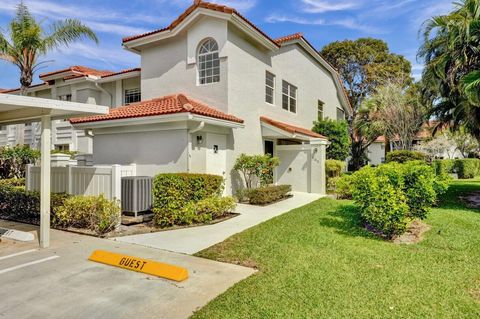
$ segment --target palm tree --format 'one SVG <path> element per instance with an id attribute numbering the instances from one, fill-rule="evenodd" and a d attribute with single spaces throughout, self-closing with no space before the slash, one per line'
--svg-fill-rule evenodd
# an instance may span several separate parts
<path id="1" fill-rule="evenodd" d="M 98 39 L 93 31 L 78 20 L 74 19 L 67 19 L 63 21 L 54 22 L 49 28 L 48 33 L 40 22 L 36 21 L 29 11 L 25 4 L 21 1 L 17 8 L 16 15 L 14 19 L 10 22 L 8 35 L 0 33 L 0 59 L 10 62 L 17 66 L 20 71 L 21 94 L 25 95 L 28 88 L 32 84 L 34 74 L 42 63 L 39 58 L 45 55 L 49 52 L 62 46 L 67 46 L 75 41 L 84 38 L 88 38 L 98 43 Z"/>
<path id="2" fill-rule="evenodd" d="M 419 52 L 419 57 L 423 59 L 425 64 L 422 81 L 423 85 L 423 94 L 426 100 L 432 104 L 432 114 L 445 123 L 450 123 L 455 129 L 464 126 L 480 141 L 480 0 L 463 0 L 454 4 L 456 8 L 447 15 L 434 17 L 425 23 L 423 30 L 424 42 Z"/>

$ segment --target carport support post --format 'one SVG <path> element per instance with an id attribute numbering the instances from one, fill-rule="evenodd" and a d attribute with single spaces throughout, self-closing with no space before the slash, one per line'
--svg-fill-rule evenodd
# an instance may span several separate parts
<path id="1" fill-rule="evenodd" d="M 51 115 L 43 115 L 41 119 L 41 176 L 40 199 L 40 248 L 48 248 L 50 244 L 50 199 L 51 153 Z"/>

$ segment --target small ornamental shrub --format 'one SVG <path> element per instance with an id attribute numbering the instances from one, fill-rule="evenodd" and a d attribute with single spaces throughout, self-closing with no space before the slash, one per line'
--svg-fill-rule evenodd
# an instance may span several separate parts
<path id="1" fill-rule="evenodd" d="M 25 186 L 25 178 L 14 178 L 10 179 L 0 179 L 0 187 L 3 186 L 7 186 L 20 187 Z"/>
<path id="2" fill-rule="evenodd" d="M 237 198 L 238 202 L 242 203 L 249 202 L 250 194 L 255 190 L 253 189 L 243 188 L 245 189 L 240 189 L 236 191 L 235 196 Z"/>
<path id="3" fill-rule="evenodd" d="M 291 185 L 277 185 L 275 186 L 270 186 L 262 187 L 255 189 L 253 189 L 249 195 L 249 200 L 250 204 L 255 205 L 264 205 L 272 203 L 285 198 L 288 196 L 292 189 Z"/>
<path id="4" fill-rule="evenodd" d="M 436 202 L 438 196 L 444 193 L 448 186 L 446 181 L 436 176 L 433 167 L 421 162 L 412 161 L 404 164 L 392 163 L 381 165 L 376 168 L 366 167 L 355 173 L 352 178 L 352 188 L 353 198 L 365 223 L 389 238 L 404 233 L 409 222 L 414 219 L 425 219 L 430 209 Z"/>
<path id="5" fill-rule="evenodd" d="M 121 210 L 118 202 L 109 200 L 102 195 L 98 196 L 76 196 L 66 199 L 63 203 L 63 205 L 54 209 L 54 224 L 63 227 L 70 227 L 90 230 L 98 234 L 104 234 L 114 230 L 117 225 L 119 224 L 121 216 Z"/>
<path id="6" fill-rule="evenodd" d="M 480 175 L 480 159 L 459 159 L 455 161 L 455 169 L 460 179 L 468 179 L 473 178 Z"/>
<path id="7" fill-rule="evenodd" d="M 420 152 L 415 151 L 401 150 L 397 150 L 399 151 L 394 151 L 387 153 L 387 157 L 386 162 L 389 163 L 391 162 L 404 163 L 411 161 L 420 161 L 427 162 L 428 159 L 426 155 Z"/>
<path id="8" fill-rule="evenodd" d="M 326 186 L 327 194 L 336 194 L 337 184 L 340 179 L 340 177 L 327 177 L 327 181 Z"/>
<path id="9" fill-rule="evenodd" d="M 335 194 L 336 194 L 338 199 L 343 199 L 348 200 L 352 199 L 353 195 L 353 179 L 352 175 L 343 174 L 340 178 L 338 178 L 336 182 Z"/>
<path id="10" fill-rule="evenodd" d="M 340 177 L 341 173 L 345 169 L 346 163 L 338 160 L 326 160 L 326 173 L 328 178 L 336 177 Z"/>
<path id="11" fill-rule="evenodd" d="M 435 172 L 437 176 L 447 176 L 454 173 L 455 171 L 455 160 L 449 159 L 445 159 L 441 160 L 435 160 L 431 163 L 434 168 Z"/>
<path id="12" fill-rule="evenodd" d="M 179 217 L 179 220 L 172 224 L 179 225 L 190 225 L 196 223 L 207 223 L 219 218 L 225 217 L 229 213 L 234 212 L 236 205 L 235 199 L 232 197 L 223 197 L 213 196 L 197 202 L 190 202 L 183 208 L 182 213 Z"/>
<path id="13" fill-rule="evenodd" d="M 260 186 L 264 186 L 269 185 L 273 183 L 273 172 L 274 168 L 278 167 L 280 163 L 279 159 L 276 157 L 272 157 L 269 155 L 251 155 L 241 154 L 237 160 L 234 166 L 234 170 L 240 172 L 246 184 L 246 188 L 250 189 L 255 188 L 260 184 Z"/>

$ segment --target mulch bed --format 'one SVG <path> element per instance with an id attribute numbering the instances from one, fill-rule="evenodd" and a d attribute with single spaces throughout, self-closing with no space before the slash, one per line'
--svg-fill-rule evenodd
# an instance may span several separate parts
<path id="1" fill-rule="evenodd" d="M 474 192 L 464 196 L 459 196 L 459 199 L 467 205 L 467 207 L 475 209 L 480 209 L 480 192 Z"/>
<path id="2" fill-rule="evenodd" d="M 414 220 L 409 226 L 407 230 L 403 235 L 393 238 L 393 243 L 398 244 L 405 244 L 409 245 L 414 244 L 421 242 L 424 238 L 424 234 L 430 230 L 432 230 L 430 226 L 418 220 Z"/>

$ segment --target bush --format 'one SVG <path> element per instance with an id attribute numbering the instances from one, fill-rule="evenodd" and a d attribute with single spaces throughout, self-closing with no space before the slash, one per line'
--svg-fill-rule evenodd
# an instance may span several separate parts
<path id="1" fill-rule="evenodd" d="M 269 155 L 251 155 L 241 154 L 234 165 L 234 169 L 241 173 L 248 189 L 255 188 L 259 181 L 261 186 L 265 186 L 273 183 L 273 172 L 274 168 L 279 166 L 280 162 L 277 157 L 272 157 Z"/>
<path id="2" fill-rule="evenodd" d="M 449 175 L 454 173 L 455 167 L 455 160 L 447 159 L 443 159 L 445 160 L 435 160 L 431 163 L 434 169 L 437 176 L 449 176 Z"/>
<path id="3" fill-rule="evenodd" d="M 400 150 L 398 151 L 394 151 L 387 153 L 387 158 L 386 162 L 389 163 L 391 162 L 404 163 L 411 161 L 420 161 L 427 162 L 427 156 L 424 154 L 420 152 L 404 150 Z"/>
<path id="4" fill-rule="evenodd" d="M 223 192 L 224 181 L 222 177 L 213 175 L 180 173 L 181 174 L 162 174 L 155 176 L 153 183 L 153 203 L 154 221 L 157 226 L 166 227 L 174 225 L 182 219 L 180 215 L 184 213 L 183 209 L 191 202 L 198 202 L 211 197 L 220 196 Z"/>
<path id="5" fill-rule="evenodd" d="M 237 198 L 238 202 L 242 203 L 249 202 L 250 194 L 255 190 L 246 188 L 244 189 L 240 189 L 236 191 L 235 196 Z"/>
<path id="6" fill-rule="evenodd" d="M 459 160 L 455 160 L 455 169 L 460 179 L 468 179 L 473 178 L 480 175 L 480 159 L 457 159 Z"/>
<path id="7" fill-rule="evenodd" d="M 69 198 L 64 201 L 62 206 L 56 207 L 54 210 L 54 224 L 63 227 L 69 227 L 87 229 L 99 234 L 104 234 L 114 230 L 117 225 L 119 224 L 121 216 L 121 210 L 118 202 L 109 200 L 102 195 L 98 196 L 76 196 Z"/>
<path id="8" fill-rule="evenodd" d="M 328 178 L 337 177 L 339 177 L 344 169 L 345 169 L 346 163 L 338 160 L 326 160 L 326 173 Z"/>
<path id="9" fill-rule="evenodd" d="M 26 170 L 26 165 L 30 164 L 34 164 L 40 157 L 40 151 L 31 149 L 29 146 L 25 145 L 26 146 L 19 146 L 11 147 L 7 146 L 3 147 L 0 147 L 0 179 L 17 178 L 24 178 Z"/>
<path id="10" fill-rule="evenodd" d="M 0 185 L 0 218 L 17 221 L 38 224 L 40 219 L 40 194 L 37 192 L 27 192 L 24 187 L 15 187 L 8 185 Z M 62 203 L 70 196 L 65 194 L 51 194 L 51 201 L 52 217 L 53 217 L 55 208 L 56 208 L 64 204 Z"/>
<path id="11" fill-rule="evenodd" d="M 25 186 L 25 178 L 14 178 L 10 179 L 0 179 L 0 187 L 3 186 L 7 186 L 20 187 Z"/>
<path id="12" fill-rule="evenodd" d="M 291 192 L 292 188 L 290 185 L 279 185 L 275 186 L 270 186 L 258 188 L 251 191 L 249 200 L 250 204 L 255 205 L 264 205 L 269 204 L 287 197 L 290 192 Z"/>
<path id="13" fill-rule="evenodd" d="M 327 181 L 326 186 L 327 194 L 334 194 L 336 193 L 338 181 L 340 180 L 340 177 L 327 177 Z"/>
<path id="14" fill-rule="evenodd" d="M 353 179 L 352 175 L 343 174 L 336 182 L 336 186 L 335 193 L 336 194 L 338 199 L 352 199 L 353 197 Z"/>
<path id="15" fill-rule="evenodd" d="M 215 196 L 204 199 L 198 202 L 191 202 L 186 205 L 178 216 L 178 220 L 171 224 L 180 225 L 190 225 L 194 223 L 206 223 L 219 218 L 226 216 L 226 214 L 234 211 L 236 207 L 236 203 L 234 197 L 221 197 Z"/>
<path id="16" fill-rule="evenodd" d="M 315 123 L 312 131 L 321 134 L 325 136 L 329 139 L 330 145 L 327 149 L 326 154 L 327 158 L 336 160 L 345 161 L 349 155 L 350 151 L 350 139 L 348 129 L 348 125 L 346 121 L 339 121 L 328 119 L 322 120 Z"/>
<path id="17" fill-rule="evenodd" d="M 443 180 L 436 177 L 433 167 L 418 161 L 401 164 L 393 162 L 388 164 L 381 165 L 377 168 L 365 167 L 353 175 L 353 198 L 358 206 L 361 217 L 366 223 L 389 238 L 404 233 L 409 222 L 415 218 L 425 219 L 430 209 L 435 203 L 438 196 L 446 191 L 448 184 Z"/>

